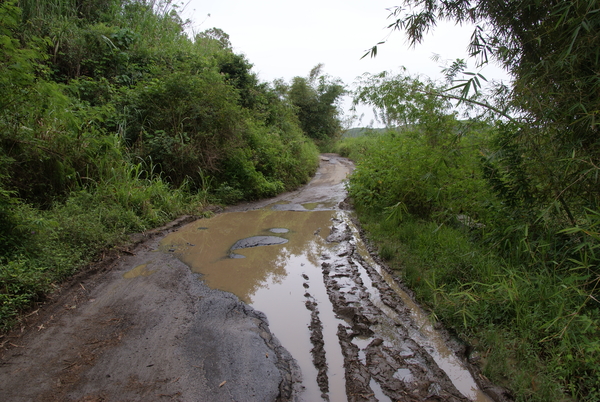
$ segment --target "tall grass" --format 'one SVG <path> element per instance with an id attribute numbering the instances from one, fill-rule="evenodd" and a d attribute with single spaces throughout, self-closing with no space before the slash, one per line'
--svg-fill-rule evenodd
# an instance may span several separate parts
<path id="1" fill-rule="evenodd" d="M 26 21 L 45 20 L 61 16 L 66 17 L 85 18 L 93 20 L 100 19 L 103 15 L 107 15 L 122 5 L 123 0 L 43 0 L 18 0 L 17 4 L 23 11 L 23 16 Z"/>
<path id="2" fill-rule="evenodd" d="M 580 252 L 578 258 L 555 247 L 556 241 L 550 235 L 544 240 L 527 232 L 527 226 L 508 219 L 503 214 L 503 205 L 495 199 L 479 176 L 477 147 L 470 153 L 465 147 L 460 156 L 453 157 L 436 172 L 435 160 L 442 157 L 421 143 L 391 135 L 375 135 L 345 139 L 339 149 L 357 160 L 357 168 L 350 180 L 349 190 L 355 202 L 360 219 L 369 236 L 379 246 L 380 254 L 415 291 L 420 301 L 431 309 L 433 316 L 442 321 L 471 346 L 469 358 L 481 366 L 484 374 L 494 382 L 513 390 L 519 401 L 555 401 L 574 399 L 585 401 L 600 400 L 600 312 L 596 298 L 598 282 L 594 269 L 596 222 L 590 217 L 590 225 L 571 230 L 581 236 L 577 242 Z M 418 205 L 429 204 L 426 213 Z"/>
<path id="3" fill-rule="evenodd" d="M 0 331 L 10 328 L 16 321 L 20 313 L 42 299 L 55 283 L 63 280 L 97 257 L 99 253 L 127 240 L 127 234 L 143 231 L 165 223 L 184 213 L 200 213 L 203 203 L 202 194 L 192 195 L 183 188 L 173 189 L 159 177 L 146 177 L 141 164 L 123 164 L 119 166 L 113 163 L 103 174 L 101 179 L 71 192 L 65 201 L 48 210 L 39 210 L 22 203 L 13 202 L 10 208 L 12 231 L 18 233 L 18 243 L 0 256 Z"/>

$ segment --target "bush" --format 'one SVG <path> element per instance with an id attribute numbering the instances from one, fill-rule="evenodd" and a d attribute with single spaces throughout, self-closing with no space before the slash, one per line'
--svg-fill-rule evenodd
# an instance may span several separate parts
<path id="1" fill-rule="evenodd" d="M 398 203 L 404 204 L 409 214 L 426 219 L 432 218 L 442 222 L 449 222 L 455 220 L 457 215 L 467 210 L 472 220 L 484 220 L 487 216 L 487 207 L 494 199 L 479 172 L 478 161 L 473 156 L 478 150 L 466 140 L 440 147 L 430 147 L 417 132 L 407 131 L 399 134 L 393 130 L 383 134 L 376 134 L 371 137 L 344 140 L 341 144 L 352 144 L 350 156 L 359 158 L 355 172 L 350 179 L 350 194 L 359 208 L 363 207 L 382 211 Z M 470 135 L 476 136 L 477 132 Z"/>
<path id="2" fill-rule="evenodd" d="M 7 328 L 17 315 L 45 294 L 53 283 L 65 279 L 101 251 L 126 239 L 126 234 L 158 226 L 182 213 L 193 212 L 207 199 L 229 203 L 277 194 L 306 182 L 318 165 L 318 150 L 303 134 L 294 108 L 267 84 L 260 83 L 244 56 L 234 54 L 222 30 L 190 39 L 184 32 L 184 22 L 168 1 L 156 9 L 148 2 L 105 0 L 98 2 L 37 2 L 28 0 L 0 2 L 0 124 L 0 327 Z"/>
<path id="3" fill-rule="evenodd" d="M 565 394 L 580 400 L 593 401 L 598 399 L 600 313 L 595 302 L 597 275 L 593 257 L 598 247 L 597 213 L 590 210 L 586 225 L 566 231 L 565 235 L 577 234 L 579 254 L 568 261 L 544 260 L 553 255 L 550 242 L 528 236 L 527 227 L 505 211 L 506 206 L 497 201 L 478 170 L 479 154 L 463 139 L 453 146 L 462 152 L 449 152 L 449 148 L 437 149 L 423 143 L 412 133 L 390 133 L 344 139 L 341 145 L 357 162 L 357 167 L 350 179 L 350 192 L 365 230 L 378 246 L 383 258 L 403 276 L 420 301 L 431 309 L 434 317 L 442 321 L 472 346 L 471 358 L 480 362 L 484 374 L 494 382 L 512 389 L 520 401 L 562 400 Z M 504 259 L 507 248 L 517 255 Z M 515 235 L 519 225 L 521 236 Z M 506 243 L 496 241 L 500 236 Z"/>
<path id="4" fill-rule="evenodd" d="M 50 284 L 62 280 L 71 275 L 83 265 L 93 260 L 100 251 L 112 247 L 125 240 L 127 234 L 146 230 L 163 224 L 184 213 L 197 212 L 202 200 L 187 193 L 184 188 L 173 189 L 158 177 L 143 178 L 141 165 L 126 164 L 112 167 L 101 181 L 71 192 L 64 203 L 56 203 L 52 209 L 40 211 L 18 202 L 12 202 L 8 210 L 11 220 L 9 232 L 14 238 L 10 248 L 1 250 L 0 259 L 0 328 L 7 329 L 20 312 L 30 307 L 32 303 L 41 299 L 50 288 Z"/>

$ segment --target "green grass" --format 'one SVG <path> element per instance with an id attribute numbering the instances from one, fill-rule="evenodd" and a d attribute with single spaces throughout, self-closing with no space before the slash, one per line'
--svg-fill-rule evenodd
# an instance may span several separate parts
<path id="1" fill-rule="evenodd" d="M 565 287 L 564 279 L 548 272 L 531 273 L 523 267 L 509 267 L 494 253 L 471 242 L 468 231 L 408 218 L 399 224 L 390 223 L 382 215 L 361 213 L 359 218 L 370 239 L 378 245 L 382 257 L 416 294 L 419 301 L 431 310 L 433 314 L 462 339 L 474 346 L 472 356 L 480 361 L 484 375 L 496 383 L 512 390 L 520 401 L 540 401 L 561 400 L 568 395 L 590 401 L 598 397 L 598 390 L 593 384 L 599 383 L 597 364 L 599 344 L 592 336 L 596 333 L 597 311 L 590 311 L 591 316 L 581 314 L 572 322 L 562 315 L 576 311 L 585 299 L 575 287 Z"/>
<path id="2" fill-rule="evenodd" d="M 9 248 L 5 248 L 0 256 L 0 331 L 8 330 L 17 322 L 19 315 L 44 298 L 53 288 L 53 284 L 59 283 L 96 258 L 100 252 L 126 241 L 128 234 L 142 231 L 159 226 L 185 213 L 200 213 L 203 200 L 203 193 L 192 196 L 184 188 L 172 189 L 159 178 L 146 179 L 142 177 L 140 165 L 125 165 L 120 168 L 111 169 L 111 173 L 100 183 L 73 191 L 64 202 L 57 203 L 50 210 L 39 210 L 22 203 L 12 203 L 9 208 L 13 235 Z"/>
<path id="3" fill-rule="evenodd" d="M 361 224 L 385 261 L 415 293 L 420 303 L 429 308 L 433 316 L 473 347 L 470 358 L 479 361 L 485 377 L 513 391 L 518 401 L 600 400 L 600 313 L 597 300 L 598 277 L 594 275 L 596 242 L 584 237 L 578 237 L 580 257 L 566 257 L 565 249 L 541 247 L 545 244 L 560 244 L 549 231 L 544 238 L 515 228 L 528 226 L 503 213 L 505 209 L 495 198 L 479 175 L 476 162 L 478 155 L 460 142 L 452 146 L 463 151 L 454 154 L 447 149 L 430 149 L 416 138 L 402 138 L 395 134 L 379 134 L 365 137 L 344 139 L 337 148 L 357 161 L 357 167 L 350 179 L 349 192 L 353 199 Z M 591 224 L 574 232 L 592 237 L 597 235 L 597 226 L 591 218 Z M 459 214 L 470 216 L 478 225 L 469 225 L 456 219 Z"/>

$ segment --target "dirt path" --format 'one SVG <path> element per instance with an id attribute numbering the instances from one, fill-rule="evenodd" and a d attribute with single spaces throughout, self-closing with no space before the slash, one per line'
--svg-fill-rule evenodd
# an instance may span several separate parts
<path id="1" fill-rule="evenodd" d="M 161 253 L 160 240 L 190 220 L 184 218 L 166 227 L 140 237 L 137 244 L 119 255 L 107 259 L 65 285 L 47 304 L 30 316 L 21 329 L 0 340 L 0 401 L 315 401 L 306 397 L 305 380 L 296 359 L 302 360 L 303 356 L 293 356 L 270 331 L 283 333 L 279 321 L 260 312 L 230 293 L 209 288 L 178 256 L 175 248 Z M 258 210 L 265 207 L 279 211 L 334 211 L 331 227 L 316 230 L 313 237 L 321 237 L 328 248 L 317 257 L 309 259 L 319 266 L 318 275 L 302 271 L 301 293 L 310 321 L 311 356 L 322 400 L 377 401 L 396 400 L 419 401 L 507 400 L 502 391 L 484 382 L 473 367 L 468 366 L 460 357 L 460 346 L 443 333 L 430 327 L 426 318 L 397 281 L 370 257 L 347 213 L 340 210 L 345 196 L 342 181 L 352 169 L 351 162 L 333 155 L 324 155 L 314 180 L 304 188 L 272 199 L 230 208 L 227 212 Z M 326 348 L 333 343 L 339 351 L 341 372 L 336 381 L 332 352 Z M 461 375 L 473 376 L 476 380 L 452 379 L 456 369 L 459 364 Z M 478 389 L 468 396 L 458 390 L 465 383 Z M 485 387 L 491 399 L 478 391 Z M 273 303 L 267 300 L 264 311 Z"/>
<path id="2" fill-rule="evenodd" d="M 203 401 L 288 400 L 292 394 L 292 382 L 297 374 L 293 360 L 271 335 L 264 316 L 238 300 L 234 295 L 209 289 L 182 263 L 171 255 L 156 251 L 160 237 L 171 229 L 166 229 L 140 244 L 93 275 L 73 283 L 48 305 L 42 308 L 22 333 L 14 333 L 5 341 L 0 363 L 0 401 Z"/>

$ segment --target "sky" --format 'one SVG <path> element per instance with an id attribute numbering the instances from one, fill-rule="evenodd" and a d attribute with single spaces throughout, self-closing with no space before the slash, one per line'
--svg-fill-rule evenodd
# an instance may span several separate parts
<path id="1" fill-rule="evenodd" d="M 390 8 L 398 4 L 391 0 L 304 0 L 300 1 L 280 0 L 186 0 L 181 11 L 183 17 L 191 20 L 188 30 L 192 33 L 215 27 L 221 29 L 229 35 L 235 53 L 245 55 L 262 81 L 270 82 L 279 78 L 289 83 L 294 76 L 306 77 L 312 68 L 320 63 L 324 64 L 323 72 L 334 78 L 339 78 L 351 88 L 357 77 L 366 72 L 376 74 L 385 71 L 399 71 L 401 66 L 405 66 L 411 75 L 421 75 L 436 79 L 441 79 L 442 63 L 433 61 L 432 55 L 439 55 L 441 60 L 467 59 L 466 49 L 473 28 L 444 23 L 439 24 L 433 33 L 429 34 L 422 45 L 410 49 L 403 32 L 396 32 L 389 36 L 390 30 L 385 27 L 394 21 L 388 18 Z M 481 73 L 489 79 L 506 79 L 506 75 L 496 66 L 488 66 Z M 359 108 L 359 114 L 366 114 L 361 121 L 355 120 L 351 126 L 367 126 L 373 117 L 368 108 Z M 377 57 L 360 59 L 367 50 L 387 37 L 387 43 L 379 46 Z M 351 99 L 347 96 L 342 105 L 347 117 Z M 471 71 L 475 71 L 474 63 L 470 62 Z"/>

